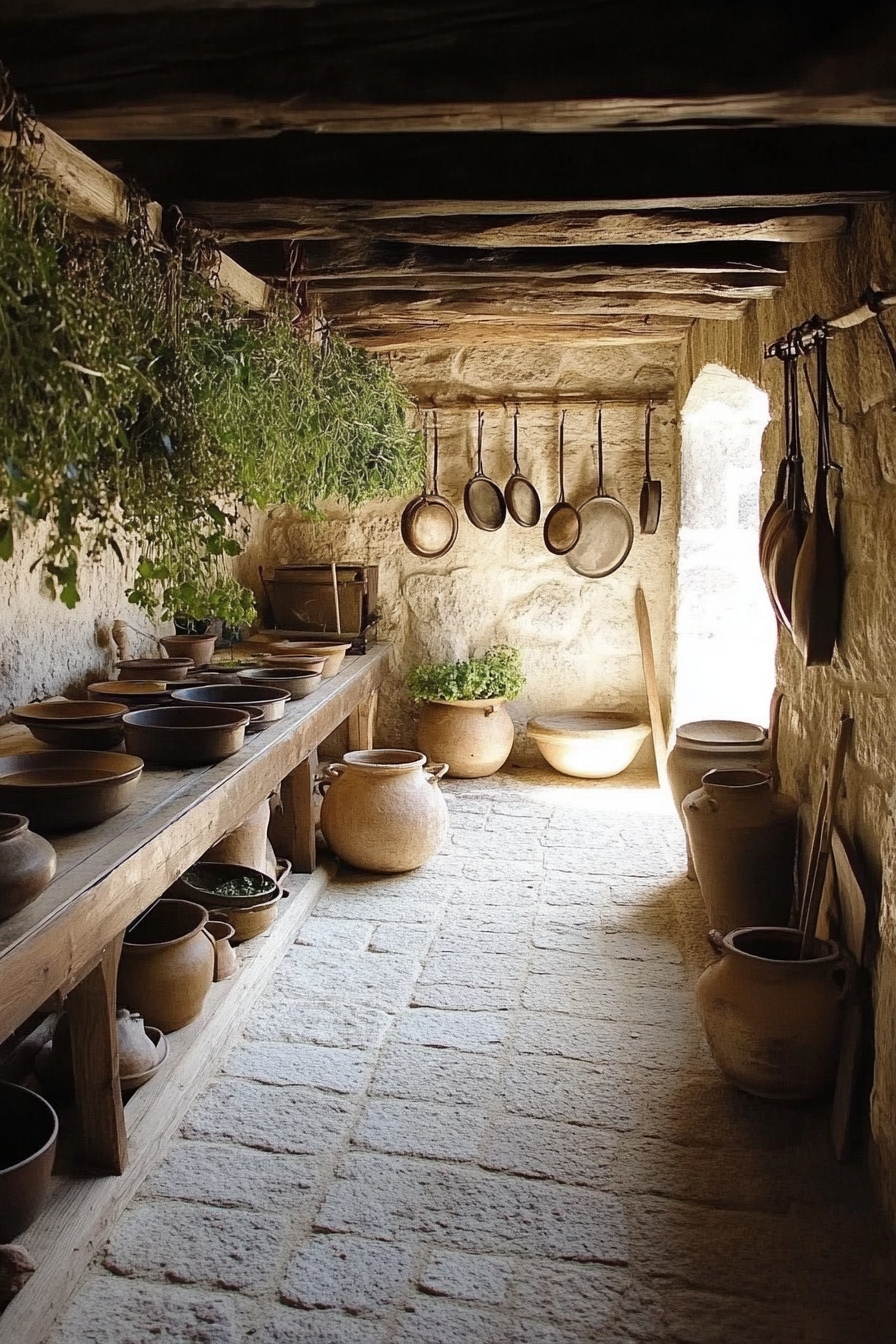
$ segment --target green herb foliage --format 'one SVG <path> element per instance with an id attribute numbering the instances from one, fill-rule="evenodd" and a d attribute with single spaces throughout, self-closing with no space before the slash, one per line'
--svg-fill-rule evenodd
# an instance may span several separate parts
<path id="1" fill-rule="evenodd" d="M 218 616 L 235 626 L 253 617 L 252 594 L 234 581 L 230 563 L 246 543 L 246 506 L 288 504 L 316 517 L 329 496 L 354 505 L 413 489 L 422 471 L 422 438 L 407 425 L 408 400 L 386 365 L 335 337 L 314 348 L 296 332 L 289 303 L 262 318 L 251 317 L 224 301 L 197 268 L 197 239 L 184 230 L 182 244 L 163 245 L 149 236 L 138 210 L 131 235 L 110 240 L 79 234 L 17 150 L 0 151 L 0 506 L 0 559 L 11 559 L 17 530 L 26 523 L 47 523 L 42 560 L 48 587 L 69 607 L 77 604 L 80 563 L 112 550 L 125 565 L 137 556 L 127 595 L 152 615 Z"/>
<path id="2" fill-rule="evenodd" d="M 472 658 L 466 662 L 424 664 L 413 668 L 409 674 L 407 683 L 412 698 L 416 700 L 440 700 L 444 701 L 479 700 L 498 698 L 513 699 L 518 696 L 525 682 L 519 649 L 504 645 L 496 645 L 480 658 Z"/>

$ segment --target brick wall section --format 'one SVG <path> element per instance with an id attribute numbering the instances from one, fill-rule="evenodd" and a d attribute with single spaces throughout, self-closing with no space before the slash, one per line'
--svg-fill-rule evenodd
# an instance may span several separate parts
<path id="1" fill-rule="evenodd" d="M 782 720 L 781 757 L 783 788 L 803 801 L 805 821 L 816 803 L 839 717 L 848 708 L 856 722 L 836 820 L 852 836 L 868 869 L 871 889 L 881 899 L 880 944 L 875 971 L 876 1071 L 872 1109 L 874 1152 L 882 1195 L 892 1220 L 896 1221 L 896 670 L 896 376 L 875 322 L 838 334 L 831 344 L 829 362 L 832 381 L 844 412 L 844 423 L 833 422 L 833 453 L 845 470 L 835 483 L 846 577 L 841 640 L 831 668 L 805 668 L 788 635 L 778 638 L 778 684 L 788 697 Z M 777 463 L 783 450 L 781 365 L 762 358 L 764 345 L 814 313 L 833 318 L 851 310 L 866 287 L 896 291 L 896 206 L 879 204 L 857 208 L 850 233 L 835 241 L 792 249 L 791 275 L 780 297 L 758 302 L 744 321 L 736 323 L 702 321 L 695 324 L 678 369 L 679 405 L 705 363 L 721 363 L 769 391 L 773 417 L 763 442 L 763 509 L 771 502 Z M 810 500 L 815 466 L 814 417 L 806 396 L 803 423 Z"/>

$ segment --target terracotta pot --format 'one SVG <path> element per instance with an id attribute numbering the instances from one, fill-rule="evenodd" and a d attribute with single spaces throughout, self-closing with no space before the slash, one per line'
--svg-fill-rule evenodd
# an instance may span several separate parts
<path id="1" fill-rule="evenodd" d="M 826 1092 L 833 1084 L 838 1066 L 844 1002 L 853 980 L 852 961 L 832 942 L 815 940 L 813 957 L 800 962 L 801 931 L 773 926 L 737 929 L 724 937 L 715 931 L 709 936 L 721 958 L 702 973 L 697 985 L 697 1005 L 710 1048 L 718 1067 L 738 1088 L 762 1097 L 788 1101 L 808 1099 Z"/>
<path id="2" fill-rule="evenodd" d="M 42 1096 L 23 1087 L 0 1081 L 0 1243 L 10 1243 L 30 1226 L 39 1213 L 48 1195 L 58 1132 L 58 1121 L 55 1111 Z"/>
<path id="3" fill-rule="evenodd" d="M 192 902 L 162 898 L 127 931 L 121 954 L 118 978 L 118 1003 L 142 1014 L 145 1020 L 166 1033 L 180 1029 L 199 1016 L 214 976 L 215 942 L 205 929 L 208 919 L 207 910 Z"/>
<path id="4" fill-rule="evenodd" d="M 232 905 L 209 911 L 215 921 L 226 922 L 232 928 L 231 941 L 235 944 L 240 944 L 259 936 L 267 931 L 277 919 L 282 894 L 280 890 L 271 898 L 254 904 Z"/>
<path id="5" fill-rule="evenodd" d="M 794 872 L 797 832 L 798 801 L 772 791 L 770 775 L 751 770 L 714 770 L 705 774 L 702 787 L 686 797 L 682 808 L 696 873 L 711 926 L 725 932 L 750 925 L 787 925 L 794 895 Z"/>
<path id="6" fill-rule="evenodd" d="M 267 839 L 270 810 L 269 800 L 265 799 L 246 819 L 242 824 L 231 831 L 204 853 L 200 863 L 214 862 L 239 865 L 267 873 L 272 876 L 268 869 Z"/>
<path id="7" fill-rule="evenodd" d="M 156 1043 L 147 1035 L 142 1016 L 125 1008 L 120 1008 L 117 1013 L 117 1029 L 120 1075 L 129 1076 L 142 1073 L 155 1065 L 157 1053 Z"/>
<path id="8" fill-rule="evenodd" d="M 0 812 L 0 919 L 5 919 L 34 901 L 48 886 L 56 871 L 57 859 L 55 849 L 48 841 L 31 832 L 27 817 L 17 813 Z"/>
<path id="9" fill-rule="evenodd" d="M 162 637 L 159 641 L 169 657 L 178 659 L 185 658 L 191 659 L 196 667 L 201 667 L 209 663 L 213 655 L 216 641 L 216 635 L 176 634 L 175 635 Z"/>
<path id="10" fill-rule="evenodd" d="M 214 979 L 217 983 L 234 975 L 238 968 L 238 962 L 233 948 L 230 941 L 234 936 L 235 932 L 233 925 L 222 919 L 210 920 L 206 927 L 207 931 L 214 940 L 215 946 L 215 960 Z"/>
<path id="11" fill-rule="evenodd" d="M 446 772 L 445 764 L 428 763 L 421 753 L 388 749 L 348 752 L 342 760 L 327 767 L 319 779 L 324 793 L 320 825 L 327 843 L 337 856 L 355 867 L 378 872 L 405 872 L 419 867 L 438 851 L 448 832 L 448 811 L 436 781 Z"/>
<path id="12" fill-rule="evenodd" d="M 688 723 L 677 728 L 675 744 L 667 759 L 667 773 L 673 797 L 686 834 L 681 808 L 684 798 L 699 787 L 705 774 L 712 769 L 767 769 L 771 760 L 767 730 L 757 725 L 740 721 L 722 720 L 707 720 Z M 687 876 L 696 881 L 689 845 Z"/>
<path id="13" fill-rule="evenodd" d="M 417 745 L 429 759 L 447 763 L 450 777 L 476 778 L 494 774 L 508 758 L 514 739 L 514 727 L 502 698 L 485 700 L 463 701 L 423 701 L 417 731 Z"/>

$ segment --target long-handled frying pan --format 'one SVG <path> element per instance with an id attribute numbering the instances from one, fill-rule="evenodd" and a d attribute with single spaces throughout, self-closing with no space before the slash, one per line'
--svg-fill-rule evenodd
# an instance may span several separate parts
<path id="1" fill-rule="evenodd" d="M 559 484 L 559 498 L 548 514 L 544 524 L 543 535 L 546 548 L 555 555 L 565 555 L 573 549 L 579 539 L 581 528 L 581 521 L 578 511 L 565 499 L 564 476 L 564 445 L 565 409 L 561 414 L 559 433 L 558 466 Z"/>
<path id="2" fill-rule="evenodd" d="M 656 533 L 660 521 L 662 498 L 662 486 L 660 481 L 650 477 L 650 427 L 653 408 L 652 402 L 647 405 L 645 416 L 645 474 L 642 485 L 639 508 L 640 528 L 642 534 L 651 535 Z"/>
<path id="3" fill-rule="evenodd" d="M 481 530 L 492 532 L 500 529 L 506 519 L 507 509 L 504 496 L 499 486 L 484 474 L 482 464 L 482 450 L 484 427 L 484 412 L 478 411 L 477 449 L 477 470 L 467 483 L 464 493 L 464 509 L 470 521 Z"/>
<path id="4" fill-rule="evenodd" d="M 518 458 L 518 431 L 519 409 L 518 406 L 513 415 L 513 473 L 505 485 L 504 496 L 508 511 L 512 519 L 520 526 L 530 528 L 538 524 L 541 514 L 541 502 L 534 485 L 521 473 Z"/>
<path id="5" fill-rule="evenodd" d="M 433 433 L 433 489 L 429 493 L 425 479 L 422 493 L 407 505 L 402 516 L 401 525 L 402 538 L 407 548 L 420 558 L 439 558 L 448 552 L 456 540 L 458 529 L 458 516 L 453 504 L 438 492 L 438 428 L 436 411 L 432 412 Z M 424 436 L 426 432 L 426 421 L 424 417 Z"/>
<path id="6" fill-rule="evenodd" d="M 610 575 L 626 561 L 633 543 L 634 525 L 628 510 L 619 500 L 605 493 L 603 470 L 602 407 L 598 409 L 597 428 L 598 476 L 597 493 L 578 507 L 581 522 L 580 538 L 566 557 L 567 562 L 578 574 L 589 578 L 601 578 Z"/>

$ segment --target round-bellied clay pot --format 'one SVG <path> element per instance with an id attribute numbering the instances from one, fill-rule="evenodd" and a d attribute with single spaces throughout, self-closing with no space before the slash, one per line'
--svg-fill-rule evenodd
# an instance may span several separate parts
<path id="1" fill-rule="evenodd" d="M 740 721 L 714 719 L 683 724 L 676 731 L 676 741 L 667 759 L 667 774 L 674 801 L 686 833 L 681 809 L 684 798 L 700 787 L 704 774 L 713 769 L 751 769 L 767 770 L 770 763 L 770 749 L 767 730 L 758 725 Z M 687 876 L 692 880 L 696 879 L 689 846 Z"/>
<path id="2" fill-rule="evenodd" d="M 714 930 L 709 937 L 721 958 L 702 972 L 696 991 L 698 1009 L 714 1061 L 729 1080 L 742 1090 L 766 1098 L 787 1101 L 808 1099 L 823 1094 L 834 1084 L 839 1056 L 844 1004 L 853 980 L 852 960 L 833 942 L 815 939 L 812 957 L 799 961 L 802 933 L 797 929 L 770 927 L 737 928 L 724 937 Z"/>
<path id="3" fill-rule="evenodd" d="M 725 932 L 750 925 L 787 925 L 793 901 L 798 801 L 772 791 L 770 775 L 754 770 L 712 770 L 705 774 L 702 787 L 685 797 L 682 808 L 694 866 L 711 926 Z"/>
<path id="4" fill-rule="evenodd" d="M 192 902 L 162 898 L 127 930 L 123 944 L 118 973 L 118 1003 L 140 1014 L 145 1020 L 165 1033 L 181 1029 L 199 1015 L 214 977 L 215 961 L 215 940 L 206 930 L 208 915 L 206 909 Z"/>
<path id="5" fill-rule="evenodd" d="M 324 770 L 319 780 L 324 793 L 321 811 L 321 829 L 330 848 L 340 859 L 359 868 L 377 872 L 405 872 L 419 867 L 438 851 L 448 832 L 448 811 L 437 782 L 446 771 L 445 764 L 428 763 L 421 753 L 402 750 L 376 749 L 350 752 Z"/>
<path id="6" fill-rule="evenodd" d="M 53 1108 L 42 1096 L 25 1088 L 6 1082 L 0 1082 L 0 1243 L 10 1243 L 30 1226 L 38 1215 L 48 1195 L 58 1132 L 58 1118 Z"/>
<path id="7" fill-rule="evenodd" d="M 417 746 L 429 759 L 447 763 L 449 775 L 453 777 L 476 778 L 494 774 L 508 758 L 514 739 L 514 726 L 502 698 L 483 700 L 461 701 L 423 701 L 417 728 Z"/>
<path id="8" fill-rule="evenodd" d="M 30 830 L 27 817 L 17 813 L 0 812 L 0 919 L 5 919 L 35 900 L 47 887 L 55 874 L 57 863 L 56 852 L 50 842 Z"/>

